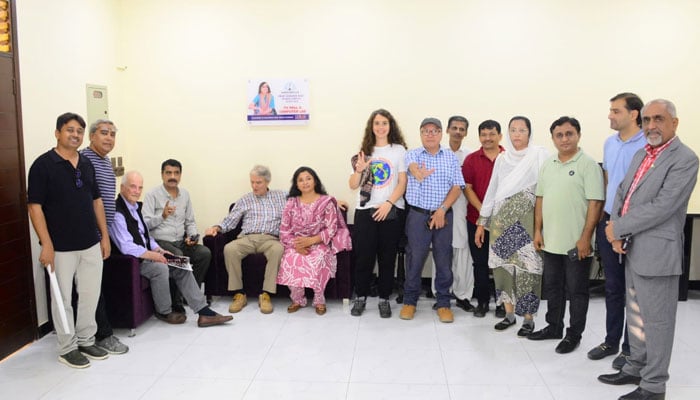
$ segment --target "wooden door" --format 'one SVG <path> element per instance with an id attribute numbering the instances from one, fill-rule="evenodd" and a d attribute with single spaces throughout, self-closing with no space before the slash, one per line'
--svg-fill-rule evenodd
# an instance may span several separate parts
<path id="1" fill-rule="evenodd" d="M 0 1 L 0 360 L 35 339 L 38 332 L 28 223 L 23 141 L 20 123 L 21 119 L 15 32 L 13 21 L 16 20 L 9 1 Z M 4 22 L 7 29 L 3 32 Z M 2 20 L 4 15 L 7 21 Z"/>

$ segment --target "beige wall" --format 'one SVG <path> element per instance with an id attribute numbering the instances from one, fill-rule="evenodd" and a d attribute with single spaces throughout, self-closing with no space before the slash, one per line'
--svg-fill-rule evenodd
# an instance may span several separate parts
<path id="1" fill-rule="evenodd" d="M 694 114 L 700 64 L 697 45 L 700 4 L 695 1 L 505 1 L 307 1 L 148 0 L 46 2 L 37 0 L 23 0 L 18 6 L 26 158 L 29 162 L 52 145 L 54 117 L 67 109 L 85 114 L 84 86 L 87 82 L 109 86 L 111 116 L 120 128 L 114 155 L 123 155 L 127 168 L 142 171 L 147 189 L 159 183 L 159 163 L 170 157 L 183 161 L 183 185 L 191 192 L 200 230 L 221 220 L 229 203 L 248 191 L 248 170 L 257 162 L 272 167 L 274 188 L 288 189 L 292 171 L 301 164 L 316 168 L 330 192 L 354 204 L 354 194 L 347 187 L 350 156 L 358 150 L 366 119 L 371 111 L 382 106 L 394 113 L 411 147 L 419 145 L 418 122 L 428 114 L 446 120 L 451 114 L 465 114 L 472 124 L 465 146 L 477 149 L 476 127 L 481 120 L 492 118 L 504 124 L 517 113 L 532 117 L 535 142 L 552 148 L 547 127 L 560 115 L 573 115 L 582 122 L 582 148 L 599 161 L 602 157 L 602 142 L 611 132 L 607 121 L 608 99 L 620 91 L 635 91 L 645 100 L 661 96 L 675 101 L 680 117 L 679 136 L 698 151 L 700 123 Z M 249 127 L 246 122 L 246 80 L 258 77 L 310 79 L 310 125 L 299 127 Z M 694 197 L 690 211 L 700 212 L 700 199 Z"/>
<path id="2" fill-rule="evenodd" d="M 16 3 L 23 125 L 25 156 L 27 173 L 34 159 L 54 146 L 56 142 L 54 134 L 56 116 L 70 110 L 86 116 L 85 84 L 89 82 L 115 86 L 116 39 L 119 22 L 116 16 L 115 1 L 64 0 L 59 2 L 36 0 L 23 0 Z M 35 288 L 39 324 L 46 322 L 48 317 L 45 295 L 44 274 L 38 262 L 39 246 L 34 230 L 30 227 L 34 264 Z M 119 105 L 111 107 L 113 117 L 117 118 Z"/>

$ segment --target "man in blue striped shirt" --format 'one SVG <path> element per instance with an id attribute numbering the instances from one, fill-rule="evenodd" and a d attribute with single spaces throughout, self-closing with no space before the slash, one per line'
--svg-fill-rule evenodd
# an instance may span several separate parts
<path id="1" fill-rule="evenodd" d="M 113 122 L 105 119 L 98 119 L 89 126 L 89 137 L 90 143 L 89 147 L 82 150 L 81 154 L 88 158 L 94 167 L 97 184 L 101 192 L 107 225 L 108 227 L 113 223 L 115 211 L 116 178 L 108 154 L 114 148 L 117 129 Z M 130 349 L 113 335 L 113 330 L 108 318 L 104 296 L 100 294 L 97 306 L 95 319 L 97 324 L 97 331 L 95 335 L 95 345 L 105 350 L 111 354 L 124 354 Z"/>
<path id="2" fill-rule="evenodd" d="M 453 315 L 450 309 L 450 290 L 453 280 L 451 268 L 452 260 L 452 214 L 451 207 L 460 195 L 465 186 L 459 161 L 451 149 L 439 145 L 442 138 L 442 126 L 438 118 L 424 118 L 420 126 L 421 141 L 423 146 L 406 153 L 406 163 L 409 167 L 408 181 L 406 195 L 408 210 L 405 229 L 408 241 L 406 250 L 407 258 L 406 278 L 404 286 L 404 305 L 400 313 L 400 319 L 413 320 L 421 287 L 421 273 L 425 259 L 432 246 L 432 250 L 435 269 L 435 284 L 438 316 L 441 322 L 453 322 Z"/>

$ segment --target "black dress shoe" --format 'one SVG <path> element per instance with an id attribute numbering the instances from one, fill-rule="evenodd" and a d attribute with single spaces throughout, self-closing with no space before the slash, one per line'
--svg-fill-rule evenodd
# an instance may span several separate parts
<path id="1" fill-rule="evenodd" d="M 476 309 L 475 308 L 470 302 L 468 299 L 460 300 L 462 299 L 456 299 L 456 306 L 462 309 L 467 312 L 472 312 Z"/>
<path id="2" fill-rule="evenodd" d="M 629 375 L 621 371 L 613 374 L 605 374 L 598 376 L 598 380 L 603 383 L 613 385 L 618 385 L 633 384 L 637 385 L 641 382 L 641 378 L 637 376 Z"/>
<path id="3" fill-rule="evenodd" d="M 603 343 L 594 348 L 588 352 L 587 357 L 592 360 L 599 360 L 608 356 L 617 354 L 617 349 L 605 343 Z"/>
<path id="4" fill-rule="evenodd" d="M 476 317 L 483 318 L 489 310 L 489 308 L 488 304 L 478 304 L 473 313 L 474 317 Z"/>
<path id="5" fill-rule="evenodd" d="M 561 339 L 563 335 L 561 332 L 556 332 L 550 325 L 538 331 L 535 331 L 526 337 L 530 340 L 536 340 L 536 341 L 552 339 Z"/>
<path id="6" fill-rule="evenodd" d="M 506 314 L 506 313 L 505 309 L 503 305 L 500 305 L 496 307 L 495 312 L 495 317 L 498 318 L 505 318 Z"/>
<path id="7" fill-rule="evenodd" d="M 580 338 L 570 337 L 572 336 L 566 336 L 556 347 L 555 352 L 561 354 L 566 354 L 571 352 L 579 346 L 580 342 Z"/>
<path id="8" fill-rule="evenodd" d="M 622 369 L 627 362 L 628 357 L 630 356 L 629 352 L 622 351 L 612 362 L 612 368 L 618 370 L 618 371 Z"/>
<path id="9" fill-rule="evenodd" d="M 656 393 L 648 391 L 640 387 L 639 386 L 636 390 L 620 397 L 618 400 L 665 400 L 665 393 Z"/>
<path id="10" fill-rule="evenodd" d="M 506 318 L 504 318 L 501 322 L 497 323 L 494 327 L 496 330 L 501 331 L 506 329 L 511 326 L 516 324 L 516 320 L 511 321 Z"/>
<path id="11" fill-rule="evenodd" d="M 519 337 L 523 338 L 528 336 L 533 333 L 534 329 L 534 323 L 532 324 L 525 324 L 518 330 L 517 335 Z"/>

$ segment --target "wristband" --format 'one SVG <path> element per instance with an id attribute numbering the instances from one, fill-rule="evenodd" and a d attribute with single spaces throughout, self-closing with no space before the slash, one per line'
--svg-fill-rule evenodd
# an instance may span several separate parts
<path id="1" fill-rule="evenodd" d="M 385 201 L 387 202 L 393 206 L 396 205 L 388 199 Z"/>

